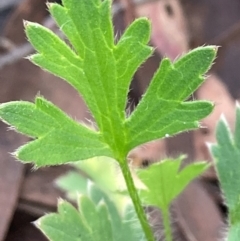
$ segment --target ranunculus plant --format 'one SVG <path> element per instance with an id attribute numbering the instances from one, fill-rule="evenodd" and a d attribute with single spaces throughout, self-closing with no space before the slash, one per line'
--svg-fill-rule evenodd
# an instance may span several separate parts
<path id="1" fill-rule="evenodd" d="M 199 120 L 207 116 L 213 110 L 213 104 L 207 101 L 187 101 L 190 95 L 205 81 L 203 76 L 211 66 L 216 54 L 216 47 L 212 46 L 199 47 L 181 57 L 173 63 L 167 58 L 163 59 L 150 84 L 140 102 L 131 114 L 127 115 L 125 110 L 130 83 L 135 72 L 153 52 L 153 48 L 147 45 L 150 37 L 150 22 L 145 18 L 137 19 L 129 26 L 121 37 L 119 41 L 115 42 L 111 17 L 111 0 L 63 0 L 61 5 L 54 3 L 48 3 L 49 11 L 66 38 L 62 39 L 46 28 L 36 23 L 25 22 L 26 34 L 37 53 L 29 57 L 32 62 L 47 71 L 63 79 L 79 92 L 89 109 L 98 127 L 94 130 L 72 119 L 52 103 L 40 96 L 36 97 L 35 102 L 17 101 L 0 104 L 0 118 L 18 131 L 34 139 L 15 151 L 16 158 L 26 163 L 32 162 L 36 167 L 51 165 L 57 165 L 99 157 L 113 160 L 121 171 L 127 190 L 120 195 L 129 195 L 131 202 L 125 206 L 124 212 L 120 212 L 116 203 L 112 200 L 110 195 L 94 184 L 87 187 L 86 192 L 77 198 L 78 210 L 66 201 L 60 201 L 58 207 L 58 213 L 48 214 L 37 221 L 37 225 L 50 240 L 55 241 L 103 241 L 133 241 L 144 240 L 151 241 L 156 240 L 143 210 L 143 205 L 152 205 L 161 209 L 163 216 L 166 240 L 171 241 L 172 237 L 169 222 L 169 206 L 172 201 L 186 186 L 193 179 L 202 173 L 209 166 L 203 162 L 190 165 L 179 171 L 182 157 L 176 160 L 167 160 L 151 165 L 148 169 L 139 170 L 137 174 L 144 187 L 139 189 L 134 183 L 128 163 L 127 156 L 130 150 L 139 145 L 153 140 L 170 136 L 186 130 L 191 130 L 199 127 Z M 107 177 L 109 168 L 101 169 Z M 111 182 L 115 182 L 113 174 Z M 94 165 L 88 167 L 94 169 Z"/>

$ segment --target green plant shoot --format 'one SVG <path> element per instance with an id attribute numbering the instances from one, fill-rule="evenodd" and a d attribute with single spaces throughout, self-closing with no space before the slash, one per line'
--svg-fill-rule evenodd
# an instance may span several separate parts
<path id="1" fill-rule="evenodd" d="M 136 188 L 139 189 L 139 195 L 143 205 L 146 206 L 153 206 L 157 207 L 161 210 L 166 240 L 173 241 L 169 215 L 169 208 L 171 203 L 183 190 L 192 180 L 202 174 L 210 165 L 202 161 L 190 164 L 180 171 L 181 164 L 185 156 L 181 156 L 177 159 L 165 159 L 158 163 L 152 164 L 148 169 L 138 169 L 137 172 L 140 182 L 136 177 L 134 181 Z M 89 181 L 86 176 L 91 180 L 113 200 L 120 213 L 124 213 L 126 206 L 129 202 L 129 198 L 125 191 L 127 189 L 122 176 L 119 172 L 119 166 L 115 161 L 108 158 L 98 157 L 91 159 L 77 162 L 72 165 L 76 167 L 76 171 L 71 171 L 57 179 L 56 182 L 59 187 L 66 192 L 67 197 L 74 201 L 77 200 L 78 193 L 87 195 Z M 108 174 L 110 175 L 106 175 L 104 169 Z"/>
<path id="2" fill-rule="evenodd" d="M 211 144 L 210 149 L 215 161 L 216 170 L 220 181 L 221 188 L 223 192 L 228 209 L 229 213 L 229 219 L 228 217 L 229 227 L 228 236 L 226 240 L 231 241 L 235 241 L 239 239 L 240 235 L 240 171 L 240 109 L 237 105 L 236 112 L 236 119 L 235 130 L 234 135 L 232 135 L 229 127 L 223 115 L 221 119 L 217 124 L 216 133 L 217 144 Z"/>
<path id="3" fill-rule="evenodd" d="M 73 120 L 65 114 L 57 107 L 42 97 L 37 97 L 34 103 L 19 101 L 11 102 L 0 105 L 0 118 L 18 131 L 35 139 L 21 147 L 15 152 L 16 157 L 24 162 L 33 162 L 36 167 L 60 164 L 82 160 L 97 156 L 105 156 L 117 160 L 123 173 L 129 193 L 148 241 L 155 240 L 148 224 L 135 188 L 127 162 L 127 154 L 132 148 L 149 141 L 199 127 L 198 121 L 208 115 L 213 110 L 213 104 L 206 101 L 186 101 L 204 80 L 203 76 L 210 67 L 216 55 L 216 47 L 212 46 L 198 48 L 188 53 L 173 63 L 167 58 L 163 59 L 142 99 L 131 115 L 127 116 L 125 111 L 130 83 L 135 72 L 153 52 L 153 48 L 147 46 L 150 36 L 150 22 L 145 18 L 137 19 L 129 26 L 118 42 L 115 42 L 111 17 L 111 0 L 63 0 L 61 5 L 54 3 L 48 4 L 49 11 L 63 33 L 70 43 L 70 45 L 46 28 L 36 23 L 25 22 L 26 34 L 29 40 L 37 52 L 29 58 L 35 64 L 57 76 L 61 77 L 76 89 L 83 98 L 96 122 L 97 130 L 92 130 L 86 126 Z"/>
<path id="4" fill-rule="evenodd" d="M 153 164 L 149 168 L 145 169 L 139 169 L 137 173 L 142 182 L 146 185 L 147 189 L 140 189 L 140 197 L 145 205 L 150 205 L 158 207 L 161 211 L 163 220 L 165 235 L 167 241 L 173 241 L 172 235 L 169 214 L 169 210 L 171 202 L 180 194 L 191 181 L 203 173 L 210 165 L 204 162 L 199 162 L 193 163 L 187 166 L 180 171 L 180 167 L 181 163 L 185 156 L 181 156 L 177 159 L 167 159 L 158 163 Z"/>

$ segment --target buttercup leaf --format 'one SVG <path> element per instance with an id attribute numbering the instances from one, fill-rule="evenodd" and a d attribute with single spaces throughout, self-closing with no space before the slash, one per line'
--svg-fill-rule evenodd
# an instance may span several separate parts
<path id="1" fill-rule="evenodd" d="M 216 170 L 220 181 L 221 188 L 223 192 L 225 199 L 226 204 L 228 208 L 229 214 L 229 227 L 228 238 L 225 240 L 232 241 L 237 240 L 240 234 L 240 195 L 240 182 L 239 178 L 240 174 L 240 142 L 239 138 L 240 128 L 240 110 L 239 105 L 237 105 L 236 112 L 236 119 L 235 130 L 234 134 L 232 134 L 229 127 L 227 122 L 223 116 L 217 124 L 216 133 L 217 144 L 211 144 L 210 149 L 215 161 L 216 166 Z"/>
<path id="2" fill-rule="evenodd" d="M 126 240 L 131 241 L 136 241 L 141 240 L 145 241 L 144 234 L 142 230 L 133 207 L 132 204 L 126 205 L 125 210 L 121 216 L 114 202 L 113 203 L 103 191 L 93 184 L 88 188 L 88 195 L 82 195 L 77 198 L 78 210 L 73 207 L 72 205 L 65 201 L 60 200 L 58 206 L 58 213 L 45 215 L 36 222 L 36 226 L 52 241 L 61 241 L 65 240 L 82 241 L 100 241 L 104 240 L 111 241 L 122 241 Z"/>
<path id="3" fill-rule="evenodd" d="M 193 179 L 197 177 L 205 171 L 209 166 L 207 163 L 199 162 L 191 164 L 180 170 L 179 169 L 184 156 L 182 156 L 175 160 L 171 159 L 164 160 L 158 163 L 155 163 L 146 169 L 142 169 L 137 172 L 138 176 L 145 185 L 146 185 L 147 189 L 140 190 L 140 195 L 143 202 L 147 205 L 153 205 L 158 207 L 162 210 L 167 210 L 172 200 L 174 200 Z"/>
<path id="4" fill-rule="evenodd" d="M 37 97 L 35 103 L 35 104 L 27 102 L 21 101 L 5 103 L 0 106 L 0 116 L 9 124 L 15 127 L 17 131 L 28 135 L 37 139 L 22 147 L 16 151 L 16 156 L 20 159 L 30 163 L 33 159 L 36 166 L 60 164 L 71 160 L 73 161 L 82 160 L 97 155 L 102 155 L 105 151 L 106 155 L 111 155 L 111 151 L 106 144 L 102 142 L 100 134 L 76 122 L 69 117 L 55 106 L 41 97 Z M 91 144 L 91 150 L 86 147 Z M 70 133 L 69 129 L 73 130 Z"/>
<path id="5" fill-rule="evenodd" d="M 104 204 L 97 202 L 84 195 L 78 200 L 79 211 L 66 202 L 60 202 L 57 214 L 51 214 L 40 219 L 38 225 L 52 241 L 70 240 L 75 241 L 110 240 L 117 241 L 145 240 L 153 241 L 154 237 L 144 214 L 132 177 L 127 161 L 127 155 L 133 148 L 146 142 L 176 134 L 183 131 L 198 128 L 200 120 L 209 114 L 213 108 L 213 104 L 206 101 L 187 101 L 190 96 L 204 80 L 204 75 L 210 68 L 215 58 L 217 50 L 215 46 L 200 47 L 185 54 L 173 63 L 167 58 L 163 59 L 150 84 L 136 108 L 130 115 L 126 115 L 126 108 L 130 83 L 136 71 L 153 52 L 153 48 L 147 45 L 150 38 L 150 24 L 147 18 L 140 18 L 134 21 L 124 32 L 119 41 L 115 41 L 111 15 L 111 0 L 62 0 L 62 4 L 52 3 L 47 4 L 50 13 L 60 29 L 60 34 L 56 34 L 37 23 L 25 22 L 25 30 L 28 39 L 37 52 L 29 57 L 32 62 L 47 71 L 63 79 L 78 91 L 88 107 L 96 124 L 95 131 L 73 120 L 53 104 L 41 97 L 37 97 L 34 103 L 23 101 L 17 101 L 0 104 L 0 118 L 21 133 L 34 139 L 16 150 L 16 157 L 24 162 L 33 162 L 37 167 L 49 165 L 55 165 L 97 157 L 111 158 L 117 161 L 124 178 L 127 189 L 133 203 L 130 209 L 134 208 L 141 225 L 138 239 L 129 231 L 129 225 L 124 225 L 132 215 L 125 214 L 125 221 L 121 223 L 121 218 L 116 215 L 112 215 L 113 207 L 105 200 Z M 178 173 L 181 159 L 174 162 L 170 161 L 154 165 L 139 174 L 144 180 L 151 193 L 143 190 L 141 195 L 150 204 L 160 206 L 166 206 L 187 184 L 191 180 L 206 168 L 205 164 L 190 166 Z M 157 175 L 155 171 L 169 174 L 162 174 L 163 181 L 161 186 L 153 185 L 146 180 L 155 181 Z M 98 181 L 103 188 L 114 189 L 113 185 L 106 184 L 106 179 L 99 177 Z M 105 225 L 113 224 L 111 229 L 102 230 L 101 215 L 104 219 Z M 167 191 L 165 184 L 169 181 L 174 185 Z M 95 237 L 92 225 L 96 227 L 99 236 Z M 155 194 L 161 192 L 161 197 L 156 198 Z M 144 176 L 149 175 L 149 179 Z"/>
<path id="6" fill-rule="evenodd" d="M 216 55 L 216 48 L 212 46 L 198 48 L 188 53 L 173 63 L 165 58 L 160 65 L 142 99 L 132 114 L 126 118 L 125 110 L 130 83 L 133 76 L 137 69 L 152 53 L 152 48 L 147 45 L 150 37 L 150 24 L 146 18 L 137 19 L 130 25 L 117 43 L 114 42 L 113 29 L 111 18 L 111 1 L 107 0 L 102 1 L 94 0 L 64 0 L 63 5 L 48 3 L 49 10 L 61 30 L 70 43 L 70 46 L 53 32 L 38 24 L 29 22 L 25 22 L 27 38 L 38 52 L 30 57 L 31 61 L 46 70 L 63 79 L 73 86 L 84 99 L 96 122 L 98 130 L 92 131 L 81 125 L 69 120 L 63 126 L 61 122 L 64 118 L 62 113 L 58 124 L 56 116 L 55 121 L 51 122 L 51 111 L 58 109 L 48 102 L 51 107 L 46 114 L 46 108 L 42 111 L 37 103 L 33 104 L 25 102 L 14 102 L 0 106 L 0 117 L 21 132 L 37 139 L 22 147 L 16 152 L 18 158 L 26 162 L 33 161 L 37 166 L 52 165 L 75 161 L 98 156 L 105 156 L 113 158 L 120 162 L 125 161 L 128 153 L 132 148 L 149 141 L 178 133 L 182 131 L 193 129 L 199 126 L 198 122 L 212 111 L 213 106 L 210 102 L 202 101 L 184 102 L 203 81 L 203 76 L 210 67 Z M 36 116 L 25 123 L 24 116 L 31 112 Z M 8 116 L 19 115 L 18 120 L 14 121 Z M 47 121 L 52 123 L 47 125 Z"/>

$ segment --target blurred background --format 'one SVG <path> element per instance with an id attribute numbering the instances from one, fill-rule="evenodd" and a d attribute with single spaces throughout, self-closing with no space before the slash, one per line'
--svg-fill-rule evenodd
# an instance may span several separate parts
<path id="1" fill-rule="evenodd" d="M 134 77 L 129 95 L 129 108 L 134 109 L 149 83 L 154 72 L 158 67 L 162 57 L 168 56 L 173 61 L 184 52 L 201 45 L 216 45 L 220 46 L 215 64 L 207 76 L 205 83 L 193 94 L 192 99 L 204 99 L 214 101 L 215 109 L 211 115 L 202 121 L 202 128 L 196 131 L 186 133 L 164 140 L 155 141 L 135 149 L 128 154 L 134 161 L 134 165 L 143 167 L 166 156 L 177 156 L 181 153 L 186 153 L 188 157 L 185 164 L 201 160 L 212 161 L 205 142 L 215 142 L 214 134 L 216 123 L 223 112 L 233 130 L 234 126 L 235 101 L 240 98 L 240 1 L 234 0 L 115 0 L 112 7 L 116 39 L 122 34 L 126 26 L 136 18 L 142 16 L 146 16 L 152 21 L 152 31 L 151 44 L 155 49 L 155 53 L 139 70 Z M 57 28 L 48 13 L 45 0 L 0 0 L 0 103 L 15 100 L 24 100 L 33 101 L 36 95 L 41 94 L 65 111 L 75 119 L 86 122 L 91 116 L 81 98 L 74 89 L 61 80 L 43 71 L 23 58 L 35 52 L 26 40 L 23 27 L 23 20 L 27 20 L 41 23 L 56 32 Z M 57 198 L 65 196 L 54 184 L 55 179 L 71 168 L 67 166 L 50 167 L 33 170 L 31 165 L 23 165 L 17 161 L 9 154 L 29 139 L 8 130 L 4 123 L 0 123 L 0 241 L 42 241 L 46 240 L 43 236 L 31 223 L 44 214 L 56 210 Z M 190 184 L 177 200 L 173 203 L 174 217 L 173 224 L 175 228 L 177 240 L 188 241 L 218 241 L 223 229 L 227 212 L 222 200 L 214 167 L 211 167 L 202 177 Z"/>

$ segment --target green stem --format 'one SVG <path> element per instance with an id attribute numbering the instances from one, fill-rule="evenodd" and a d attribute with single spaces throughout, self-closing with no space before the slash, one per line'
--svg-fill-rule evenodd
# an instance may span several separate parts
<path id="1" fill-rule="evenodd" d="M 162 209 L 162 216 L 164 228 L 164 230 L 166 241 L 173 241 L 171 226 L 170 217 L 169 211 L 169 207 Z"/>
<path id="2" fill-rule="evenodd" d="M 130 170 L 127 162 L 125 160 L 120 162 L 119 162 L 127 187 L 129 194 L 131 198 L 136 212 L 139 220 L 141 224 L 143 230 L 148 241 L 155 241 L 155 240 L 151 227 L 150 227 L 148 222 L 143 208 L 141 204 L 141 202 L 134 184 Z"/>

